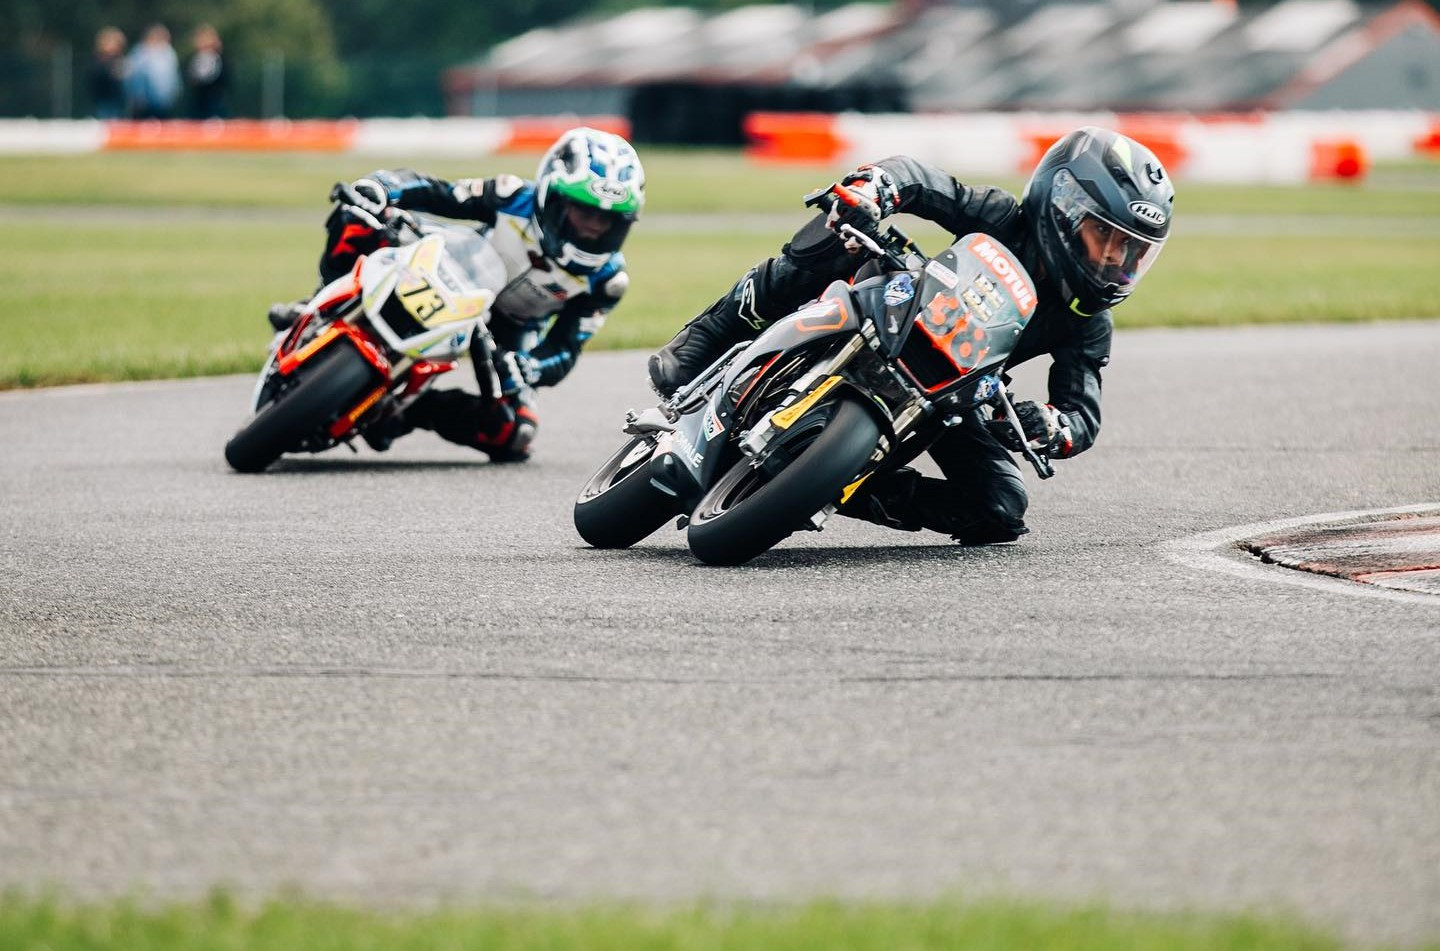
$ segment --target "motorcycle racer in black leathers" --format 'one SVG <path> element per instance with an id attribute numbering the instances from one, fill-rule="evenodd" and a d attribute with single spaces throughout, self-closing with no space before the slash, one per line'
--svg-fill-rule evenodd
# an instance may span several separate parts
<path id="1" fill-rule="evenodd" d="M 728 349 L 819 295 L 832 280 L 852 278 L 862 262 L 835 233 L 847 216 L 861 214 L 874 220 L 899 211 L 933 221 L 959 237 L 980 230 L 1009 245 L 1036 280 L 1040 301 L 1006 365 L 1010 367 L 1049 354 L 1048 403 L 1020 402 L 1015 409 L 1032 449 L 1053 458 L 1068 458 L 1092 446 L 1100 427 L 1101 370 L 1109 363 L 1113 325 L 1110 309 L 1128 297 L 1158 255 L 1169 231 L 1174 192 L 1164 168 L 1148 147 L 1112 131 L 1086 126 L 1054 142 L 1034 171 L 1020 199 L 997 187 L 964 185 L 942 170 L 905 156 L 892 157 L 857 170 L 842 181 L 867 199 L 854 208 L 837 202 L 830 214 L 810 220 L 776 256 L 753 267 L 727 294 L 681 329 L 648 363 L 652 383 L 663 396 L 675 392 Z M 968 545 L 1012 541 L 1028 531 L 1023 518 L 1029 498 L 1011 451 L 1020 452 L 1019 438 L 1009 425 L 986 426 L 977 409 L 959 426 L 947 430 L 928 450 L 945 477 L 935 480 L 906 467 L 874 480 L 838 511 L 902 530 L 934 529 Z"/>
<path id="2" fill-rule="evenodd" d="M 525 461 L 538 426 L 532 388 L 554 386 L 572 370 L 581 351 L 625 293 L 629 279 L 620 249 L 643 204 L 645 178 L 636 151 L 620 136 L 583 127 L 567 131 L 543 156 L 534 182 L 511 175 L 451 182 L 407 169 L 375 171 L 351 186 L 379 213 L 389 206 L 478 222 L 505 263 L 510 280 L 495 298 L 488 325 L 496 350 L 487 352 L 482 334 L 476 334 L 471 348 L 480 395 L 456 389 L 426 391 L 403 412 L 373 425 L 364 435 L 372 447 L 381 450 L 416 427 L 432 430 L 449 441 L 479 449 L 498 462 Z M 387 236 L 339 204 L 327 221 L 327 242 L 319 266 L 322 285 L 352 269 L 357 258 L 386 244 Z M 303 301 L 271 308 L 271 323 L 282 330 L 293 319 Z M 495 366 L 495 377 L 481 370 L 483 360 Z"/>

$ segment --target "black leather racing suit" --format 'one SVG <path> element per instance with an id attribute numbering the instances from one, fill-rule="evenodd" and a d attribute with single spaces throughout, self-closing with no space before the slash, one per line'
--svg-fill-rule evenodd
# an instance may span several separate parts
<path id="1" fill-rule="evenodd" d="M 1091 447 L 1100 427 L 1101 369 L 1108 363 L 1113 324 L 1108 310 L 1084 318 L 1071 312 L 1045 279 L 1018 201 L 1008 192 L 992 186 L 966 186 L 938 168 L 901 155 L 875 164 L 892 178 L 899 195 L 894 209 L 933 221 L 958 237 L 971 232 L 986 232 L 1010 246 L 1037 281 L 1040 301 L 1006 365 L 1010 368 L 1047 353 L 1053 359 L 1048 378 L 1048 402 L 1062 412 L 1073 437 L 1067 456 Z M 908 530 L 929 529 L 949 534 L 965 544 L 1011 541 L 1027 531 L 1023 518 L 1029 499 L 1014 457 L 987 431 L 977 412 L 962 425 L 947 430 L 928 451 L 946 478 L 923 478 L 909 468 L 897 471 L 842 508 L 841 513 Z M 733 342 L 747 337 L 819 295 L 832 280 L 851 278 L 864 260 L 850 253 L 819 216 L 800 229 L 778 256 L 758 264 L 725 296 L 691 324 L 704 322 L 709 335 Z M 669 346 L 681 345 L 690 325 Z"/>

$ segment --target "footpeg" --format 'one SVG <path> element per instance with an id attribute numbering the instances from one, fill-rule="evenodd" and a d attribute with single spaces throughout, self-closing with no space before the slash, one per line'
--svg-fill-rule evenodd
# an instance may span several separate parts
<path id="1" fill-rule="evenodd" d="M 623 430 L 627 435 L 645 435 L 661 432 L 673 432 L 675 427 L 659 407 L 651 407 L 637 414 L 633 409 L 626 412 L 626 423 Z"/>

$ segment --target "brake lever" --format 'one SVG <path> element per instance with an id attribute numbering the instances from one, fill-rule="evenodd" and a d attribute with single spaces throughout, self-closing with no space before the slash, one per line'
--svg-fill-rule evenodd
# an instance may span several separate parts
<path id="1" fill-rule="evenodd" d="M 403 231 L 407 230 L 417 238 L 423 237 L 423 233 L 416 218 L 406 210 L 393 206 L 387 206 L 384 212 L 386 227 L 394 236 L 394 240 L 398 243 L 402 243 Z"/>
<path id="2" fill-rule="evenodd" d="M 1022 454 L 1042 480 L 1051 478 L 1054 474 L 1054 469 L 1048 458 L 1041 456 L 1032 449 L 1007 390 L 1002 384 L 997 393 L 997 397 L 1005 411 L 1006 420 L 1018 437 Z"/>
<path id="3" fill-rule="evenodd" d="M 850 224 L 844 223 L 838 233 L 840 237 L 855 241 L 877 257 L 885 257 L 885 249 L 871 236 L 857 229 Z"/>

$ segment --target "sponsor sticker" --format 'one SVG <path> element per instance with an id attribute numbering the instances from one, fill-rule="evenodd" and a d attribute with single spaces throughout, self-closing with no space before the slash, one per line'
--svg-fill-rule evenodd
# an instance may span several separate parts
<path id="1" fill-rule="evenodd" d="M 714 439 L 724 432 L 725 428 L 724 424 L 718 417 L 713 404 L 707 407 L 707 412 L 704 423 L 704 434 L 707 442 Z"/>
<path id="2" fill-rule="evenodd" d="M 977 382 L 974 397 L 977 402 L 984 402 L 994 397 L 999 392 L 999 381 L 994 375 L 986 375 Z"/>
<path id="3" fill-rule="evenodd" d="M 898 274 L 889 281 L 885 287 L 883 297 L 885 303 L 890 306 L 897 306 L 913 299 L 915 293 L 912 276 L 907 272 L 903 272 Z"/>
<path id="4" fill-rule="evenodd" d="M 1148 201 L 1131 201 L 1128 206 L 1130 211 L 1137 217 L 1156 227 L 1166 224 L 1167 216 L 1165 211 L 1158 206 Z"/>
<path id="5" fill-rule="evenodd" d="M 1035 309 L 1037 302 L 1035 290 L 1029 281 L 992 240 L 982 234 L 972 242 L 969 249 L 985 263 L 991 271 L 1012 294 L 1022 315 L 1028 317 Z"/>
<path id="6" fill-rule="evenodd" d="M 959 279 L 956 273 L 936 260 L 931 260 L 926 265 L 925 272 L 935 278 L 947 287 L 954 288 L 958 283 Z"/>
<path id="7" fill-rule="evenodd" d="M 698 467 L 703 459 L 702 455 L 686 434 L 678 429 L 669 434 L 673 443 L 672 452 L 687 462 L 693 467 Z"/>

